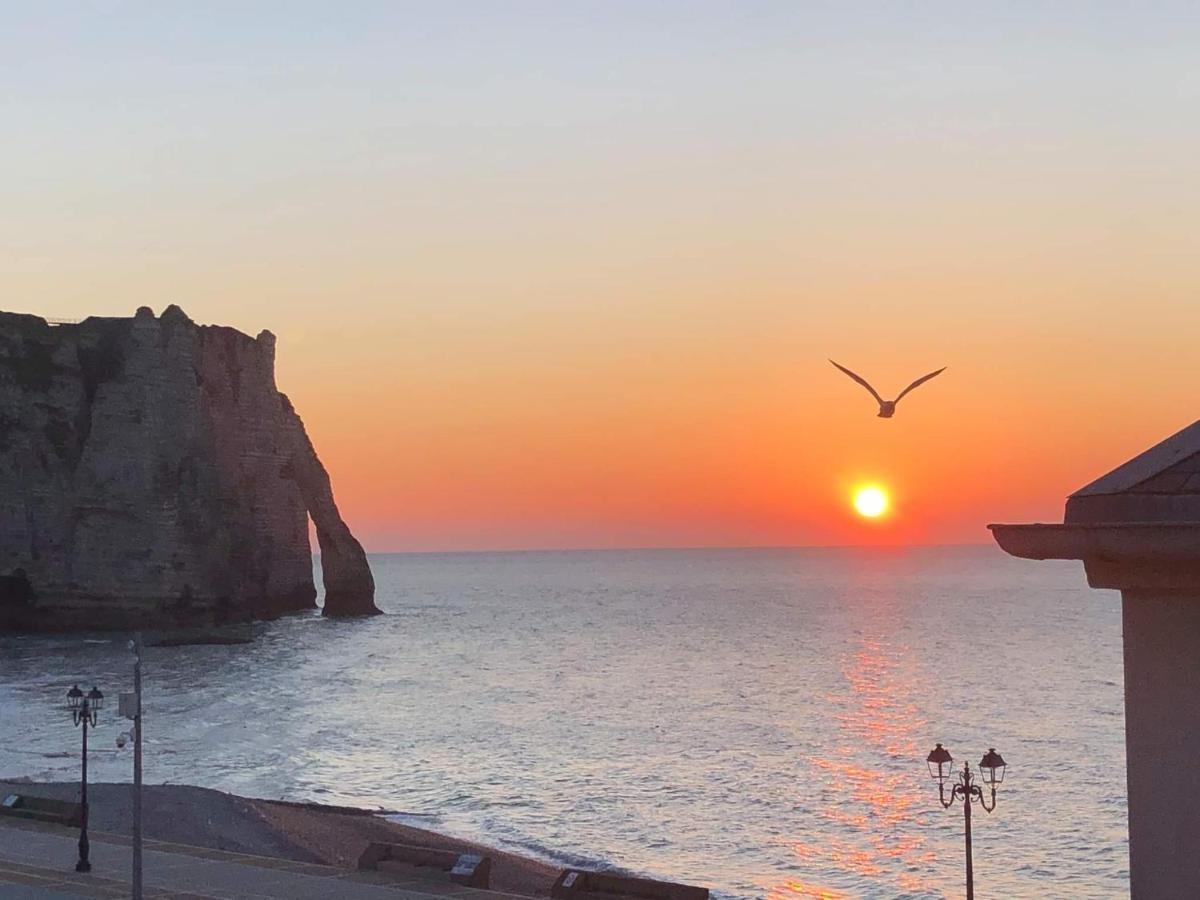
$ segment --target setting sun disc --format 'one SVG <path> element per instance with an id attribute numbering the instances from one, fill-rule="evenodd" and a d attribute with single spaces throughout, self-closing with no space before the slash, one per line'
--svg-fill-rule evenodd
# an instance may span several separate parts
<path id="1" fill-rule="evenodd" d="M 879 487 L 871 485 L 860 488 L 854 495 L 854 507 L 860 515 L 869 518 L 876 518 L 884 514 L 888 507 L 888 498 L 886 492 Z"/>

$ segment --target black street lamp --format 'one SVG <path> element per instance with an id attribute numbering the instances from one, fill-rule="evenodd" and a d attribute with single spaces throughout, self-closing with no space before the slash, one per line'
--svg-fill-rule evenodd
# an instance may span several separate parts
<path id="1" fill-rule="evenodd" d="M 75 867 L 76 872 L 89 872 L 91 868 L 89 860 L 89 845 L 87 832 L 88 820 L 87 777 L 87 737 L 89 725 L 94 728 L 98 722 L 98 713 L 103 705 L 103 695 L 95 685 L 85 695 L 76 684 L 67 694 L 68 706 L 72 714 L 74 724 L 82 727 L 81 819 L 81 829 L 79 841 L 79 859 Z"/>
<path id="2" fill-rule="evenodd" d="M 952 774 L 952 755 L 938 742 L 926 759 L 931 776 L 938 782 L 940 803 L 947 809 L 957 800 L 962 800 L 964 808 L 966 867 L 966 900 L 974 900 L 971 822 L 971 803 L 978 802 L 988 814 L 996 808 L 996 787 L 1003 781 L 1006 765 L 1002 757 L 993 749 L 989 749 L 982 759 L 979 765 L 983 783 L 990 788 L 990 806 L 983 789 L 976 784 L 968 763 L 964 763 L 948 799 L 943 788 Z"/>

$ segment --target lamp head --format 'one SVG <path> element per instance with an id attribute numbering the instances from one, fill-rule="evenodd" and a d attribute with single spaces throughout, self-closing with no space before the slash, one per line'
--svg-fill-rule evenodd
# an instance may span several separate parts
<path id="1" fill-rule="evenodd" d="M 988 752 L 983 756 L 979 766 L 982 774 L 982 780 L 993 789 L 1003 781 L 1006 768 L 1006 764 L 1000 754 L 996 752 L 994 748 L 989 748 Z"/>
<path id="2" fill-rule="evenodd" d="M 931 777 L 938 781 L 939 785 L 944 783 L 951 775 L 951 768 L 953 761 L 951 754 L 943 747 L 941 743 L 937 743 L 935 747 L 929 754 L 927 758 L 927 763 Z"/>

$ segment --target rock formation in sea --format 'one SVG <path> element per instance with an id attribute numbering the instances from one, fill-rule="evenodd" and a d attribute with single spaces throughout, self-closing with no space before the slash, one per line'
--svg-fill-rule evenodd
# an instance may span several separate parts
<path id="1" fill-rule="evenodd" d="M 183 622 L 215 622 L 269 617 L 316 606 L 309 532 L 310 515 L 320 546 L 327 616 L 375 614 L 373 579 L 363 550 L 339 514 L 328 477 L 293 406 L 274 384 L 275 337 L 265 330 L 254 339 L 232 328 L 198 325 L 173 305 L 158 318 L 145 306 L 131 318 L 89 318 L 77 324 L 53 325 L 36 316 L 0 312 L 0 629 L 117 629 Z"/>

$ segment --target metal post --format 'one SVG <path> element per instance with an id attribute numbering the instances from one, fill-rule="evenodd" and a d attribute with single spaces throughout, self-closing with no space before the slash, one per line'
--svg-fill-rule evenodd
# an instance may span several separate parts
<path id="1" fill-rule="evenodd" d="M 87 766 L 88 748 L 87 741 L 90 712 L 88 702 L 85 698 L 82 702 L 82 765 L 81 788 L 81 808 L 82 812 L 80 837 L 78 843 L 79 859 L 75 867 L 76 872 L 89 872 L 91 868 L 89 858 L 89 845 L 87 832 L 88 822 L 87 775 Z"/>
<path id="2" fill-rule="evenodd" d="M 134 721 L 134 784 L 133 807 L 133 849 L 132 896 L 133 900 L 143 900 L 142 870 L 143 866 L 142 851 L 143 847 L 142 820 L 142 671 L 142 636 L 139 631 L 135 636 L 134 647 L 135 656 L 134 679 L 136 714 Z"/>
<path id="3" fill-rule="evenodd" d="M 972 839 L 971 828 L 971 796 L 970 777 L 968 773 L 965 780 L 964 811 L 965 831 L 966 875 L 966 900 L 974 900 L 973 883 Z"/>

